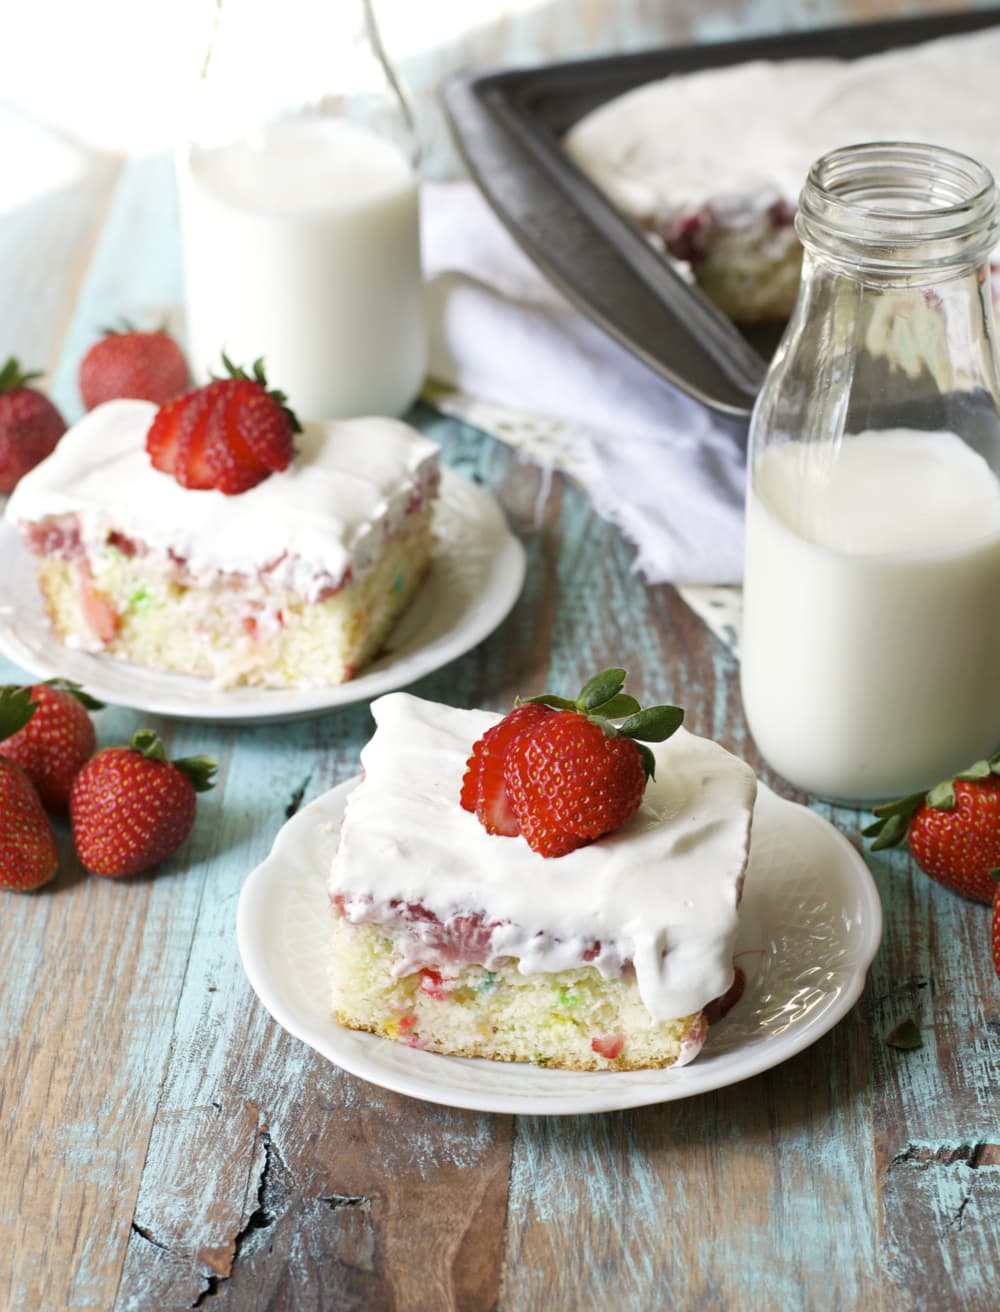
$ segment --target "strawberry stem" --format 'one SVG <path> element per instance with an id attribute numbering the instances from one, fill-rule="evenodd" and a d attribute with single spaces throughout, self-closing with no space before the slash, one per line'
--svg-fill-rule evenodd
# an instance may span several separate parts
<path id="1" fill-rule="evenodd" d="M 171 763 L 188 776 L 197 792 L 205 792 L 215 786 L 218 764 L 215 759 L 203 754 L 191 757 L 176 759 Z"/>
<path id="2" fill-rule="evenodd" d="M 213 787 L 218 764 L 216 760 L 205 755 L 201 755 L 169 761 L 161 740 L 153 729 L 140 729 L 134 734 L 129 744 L 132 749 L 138 751 L 147 759 L 171 764 L 188 776 L 197 792 L 206 791 Z"/>
<path id="3" fill-rule="evenodd" d="M 576 700 L 572 701 L 548 693 L 525 699 L 529 702 L 577 712 L 599 727 L 608 738 L 623 736 L 642 741 L 636 743 L 647 775 L 651 779 L 655 774 L 655 759 L 652 753 L 642 742 L 663 742 L 683 724 L 684 710 L 671 704 L 642 709 L 636 699 L 623 691 L 626 670 L 618 668 L 610 668 L 596 675 L 584 684 Z"/>
<path id="4" fill-rule="evenodd" d="M 17 360 L 14 356 L 9 356 L 0 372 L 0 393 L 14 390 L 27 385 L 32 381 L 42 376 L 41 371 L 23 371 Z"/>
<path id="5" fill-rule="evenodd" d="M 258 357 L 252 364 L 252 374 L 248 374 L 245 369 L 234 364 L 223 351 L 221 357 L 229 377 L 234 379 L 255 382 L 264 388 L 268 396 L 278 404 L 288 417 L 292 425 L 293 432 L 298 433 L 302 431 L 301 424 L 293 410 L 287 404 L 287 395 L 279 389 L 268 389 L 263 357 Z"/>
<path id="6" fill-rule="evenodd" d="M 926 804 L 941 810 L 954 810 L 957 801 L 954 784 L 958 780 L 973 782 L 987 778 L 992 774 L 1000 774 L 1000 752 L 990 758 L 978 761 L 952 778 L 943 780 L 924 792 L 917 792 L 873 808 L 875 820 L 861 830 L 862 836 L 874 838 L 872 852 L 896 846 L 906 835 L 910 820 L 921 805 Z"/>
<path id="7" fill-rule="evenodd" d="M 12 685 L 0 687 L 0 741 L 10 738 L 27 724 L 35 713 L 38 704 L 30 698 L 30 688 Z"/>
<path id="8" fill-rule="evenodd" d="M 73 696 L 88 710 L 99 710 L 105 708 L 105 704 L 85 691 L 79 683 L 69 679 L 56 677 L 44 681 L 45 685 L 52 687 L 57 690 L 68 692 Z"/>

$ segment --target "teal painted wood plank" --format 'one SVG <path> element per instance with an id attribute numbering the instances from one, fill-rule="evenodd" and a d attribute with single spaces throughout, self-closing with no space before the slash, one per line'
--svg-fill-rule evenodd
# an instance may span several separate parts
<path id="1" fill-rule="evenodd" d="M 1000 1053 L 1000 994 L 984 949 L 986 912 L 927 884 L 900 854 L 871 861 L 886 906 L 886 938 L 861 1004 L 830 1035 L 778 1070 L 695 1101 L 611 1116 L 557 1121 L 480 1116 L 419 1104 L 353 1080 L 278 1029 L 255 1000 L 239 966 L 234 930 L 238 890 L 292 808 L 354 773 L 371 721 L 364 704 L 296 724 L 247 728 L 171 722 L 111 708 L 98 718 L 101 743 L 122 741 L 147 720 L 163 730 L 174 753 L 211 750 L 225 765 L 218 788 L 201 800 L 193 838 L 157 875 L 120 885 L 83 876 L 62 825 L 63 870 L 52 889 L 4 900 L 0 1033 L 5 1115 L 0 1128 L 0 1299 L 13 1307 L 181 1307 L 227 1299 L 233 1307 L 555 1307 L 992 1308 L 1000 1157 L 995 1099 Z M 506 707 L 516 693 L 577 686 L 596 666 L 621 659 L 645 700 L 675 700 L 689 708 L 690 726 L 755 759 L 741 717 L 734 657 L 701 632 L 669 588 L 647 589 L 631 571 L 631 553 L 574 488 L 546 477 L 468 427 L 418 408 L 415 422 L 443 442 L 448 463 L 499 488 L 530 557 L 527 590 L 505 625 L 473 652 L 414 686 L 438 701 Z M 48 364 L 64 341 L 53 390 L 71 416 L 78 411 L 75 368 L 99 326 L 124 313 L 138 320 L 180 312 L 180 273 L 171 163 L 168 156 L 98 163 L 81 199 L 52 192 L 43 211 L 28 205 L 0 230 L 1 272 L 12 342 L 38 343 Z M 631 42 L 663 20 L 699 38 L 836 18 L 870 6 L 755 3 L 672 7 L 666 18 L 638 1 L 620 5 L 616 42 Z M 589 4 L 525 44 L 512 24 L 508 49 L 540 56 L 596 41 Z M 884 1033 L 907 1013 L 919 1017 L 926 1047 L 908 1055 L 884 1047 Z M 856 840 L 858 814 L 816 806 Z M 25 258 L 44 245 L 47 263 Z M 19 675 L 0 660 L 0 680 Z"/>
<path id="2" fill-rule="evenodd" d="M 506 1160 L 493 1119 L 421 1106 L 400 1133 L 400 1101 L 340 1072 L 279 1030 L 257 1003 L 241 970 L 235 947 L 235 909 L 244 878 L 265 855 L 289 811 L 358 771 L 358 752 L 372 729 L 367 703 L 322 717 L 287 725 L 230 730 L 236 744 L 225 783 L 225 807 L 203 861 L 203 894 L 175 1019 L 171 1065 L 157 1108 L 117 1307 L 126 1308 L 189 1306 L 201 1295 L 231 1281 L 234 1292 L 259 1282 L 264 1253 L 247 1236 L 251 1216 L 258 1210 L 261 1179 L 285 1178 L 271 1224 L 309 1232 L 311 1242 L 326 1250 L 338 1238 L 332 1215 L 327 1231 L 318 1231 L 322 1198 L 371 1192 L 356 1168 L 345 1178 L 341 1158 L 358 1115 L 377 1128 L 378 1173 L 405 1179 L 414 1203 L 404 1237 L 395 1238 L 396 1221 L 386 1199 L 372 1201 L 366 1226 L 386 1244 L 423 1245 L 417 1200 L 422 1193 L 435 1200 L 443 1188 L 458 1196 L 455 1172 L 486 1167 L 485 1179 L 501 1161 L 500 1187 L 506 1182 Z M 427 695 L 444 695 L 434 680 L 447 680 L 453 700 L 479 679 L 484 647 L 416 686 Z M 455 435 L 466 469 L 483 462 L 490 444 L 469 429 Z M 408 1263 L 399 1263 L 387 1276 L 402 1306 L 417 1306 Z M 446 1242 L 432 1264 L 440 1291 L 451 1288 L 449 1265 L 455 1255 Z M 203 735 L 196 726 L 184 726 L 181 751 L 204 750 Z M 303 1152 L 315 1153 L 327 1144 L 330 1160 L 303 1166 Z M 280 1279 L 299 1290 L 306 1273 L 289 1268 Z M 191 1166 L 212 1154 L 213 1171 L 201 1174 Z M 426 1226 L 434 1232 L 440 1200 L 426 1215 Z M 461 1178 L 473 1194 L 482 1187 L 472 1173 Z M 378 1281 L 361 1281 L 368 1297 Z"/>
<path id="3" fill-rule="evenodd" d="M 5 961 L 26 967 L 7 971 L 2 992 L 4 1107 L 1 1155 L 5 1165 L 2 1190 L 10 1250 L 19 1258 L 8 1293 L 10 1307 L 106 1306 L 121 1262 L 159 1085 L 168 1061 L 177 995 L 185 974 L 191 929 L 200 899 L 199 881 L 192 871 L 201 834 L 211 825 L 214 800 L 202 802 L 193 838 L 153 876 L 118 882 L 87 876 L 77 864 L 65 821 L 59 824 L 62 862 L 56 881 L 34 894 L 6 896 L 0 939 Z M 129 713 L 105 712 L 99 720 L 101 745 L 127 740 L 137 718 Z M 70 1260 L 54 1265 L 49 1258 L 54 1247 Z M 92 1219 L 81 1231 L 81 1218 Z"/>

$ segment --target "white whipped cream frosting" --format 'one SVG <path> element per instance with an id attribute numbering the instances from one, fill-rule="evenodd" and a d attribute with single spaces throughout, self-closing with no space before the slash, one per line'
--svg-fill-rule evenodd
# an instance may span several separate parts
<path id="1" fill-rule="evenodd" d="M 870 141 L 920 141 L 961 151 L 982 163 L 1000 180 L 1000 27 L 848 61 L 825 58 L 751 62 L 679 75 L 646 84 L 602 105 L 575 125 L 563 141 L 568 152 L 620 208 L 640 219 L 667 215 L 682 207 L 720 198 L 773 193 L 796 201 L 811 165 L 830 149 Z"/>
<path id="2" fill-rule="evenodd" d="M 657 776 L 649 782 L 640 810 L 618 831 L 560 858 L 542 858 L 520 837 L 491 836 L 458 802 L 463 775 L 473 743 L 502 717 L 486 711 L 454 709 L 397 692 L 372 703 L 377 731 L 360 754 L 365 776 L 349 797 L 328 891 L 344 898 L 349 921 L 398 924 L 390 902 L 418 903 L 442 920 L 476 911 L 498 925 L 491 934 L 487 969 L 505 957 L 518 958 L 522 973 L 551 972 L 592 964 L 606 977 L 617 977 L 631 960 L 641 995 L 654 1020 L 677 1018 L 697 1011 L 728 988 L 733 978 L 732 947 L 747 856 L 756 780 L 751 769 L 717 744 L 681 729 L 665 743 L 653 745 Z M 589 963 L 583 955 L 598 940 L 600 954 Z M 403 958 L 397 973 L 414 968 Z M 419 936 L 420 922 L 404 925 Z"/>
<path id="3" fill-rule="evenodd" d="M 401 421 L 377 416 L 306 425 L 295 437 L 296 454 L 290 466 L 243 493 L 229 496 L 214 490 L 189 490 L 151 464 L 144 439 L 158 407 L 139 400 L 114 400 L 92 410 L 63 436 L 53 452 L 17 484 L 4 513 L 11 522 L 36 522 L 50 516 L 76 515 L 85 547 L 102 546 L 111 530 L 183 558 L 195 579 L 220 571 L 249 574 L 278 562 L 270 577 L 312 599 L 315 592 L 340 581 L 349 567 L 355 578 L 368 570 L 381 549 L 383 539 L 397 527 L 415 491 L 426 489 L 437 475 L 438 445 Z"/>

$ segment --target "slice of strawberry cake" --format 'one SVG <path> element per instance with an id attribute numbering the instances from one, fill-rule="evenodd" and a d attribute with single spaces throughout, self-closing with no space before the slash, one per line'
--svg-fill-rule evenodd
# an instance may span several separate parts
<path id="1" fill-rule="evenodd" d="M 443 706 L 398 692 L 373 703 L 376 732 L 362 752 L 363 778 L 349 798 L 328 886 L 334 913 L 332 973 L 334 1015 L 341 1024 L 435 1052 L 572 1069 L 637 1069 L 683 1064 L 697 1055 L 707 1033 L 706 1007 L 734 984 L 733 944 L 745 871 L 756 782 L 752 770 L 716 744 L 678 728 L 683 713 L 669 706 L 642 711 L 620 688 L 625 672 L 612 669 L 588 683 L 574 702 L 551 697 L 519 705 L 509 716 Z"/>
<path id="2" fill-rule="evenodd" d="M 438 446 L 401 421 L 373 417 L 298 426 L 280 393 L 269 392 L 259 367 L 252 378 L 238 370 L 159 408 L 144 401 L 116 400 L 100 405 L 69 430 L 52 455 L 21 480 L 5 511 L 37 559 L 37 575 L 54 630 L 63 643 L 149 667 L 203 677 L 222 688 L 242 684 L 279 688 L 335 685 L 350 678 L 377 653 L 396 619 L 412 599 L 428 566 L 433 543 L 432 518 L 439 480 Z"/>
<path id="3" fill-rule="evenodd" d="M 579 169 L 734 321 L 745 324 L 788 318 L 797 295 L 802 253 L 794 225 L 797 200 L 811 165 L 831 149 L 860 142 L 929 142 L 968 154 L 1000 177 L 1000 142 L 995 125 L 1000 109 L 1000 28 L 992 27 L 847 60 L 836 58 L 755 59 L 682 73 L 642 84 L 599 105 L 570 128 L 562 144 Z M 1000 322 L 1000 249 L 992 261 L 994 309 Z"/>

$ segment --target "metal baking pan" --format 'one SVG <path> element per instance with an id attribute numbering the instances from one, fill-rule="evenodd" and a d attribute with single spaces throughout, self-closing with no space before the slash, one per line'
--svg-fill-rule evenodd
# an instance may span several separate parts
<path id="1" fill-rule="evenodd" d="M 588 316 L 658 374 L 718 412 L 746 417 L 761 384 L 777 335 L 773 328 L 739 330 L 661 257 L 638 227 L 604 197 L 561 148 L 561 138 L 575 122 L 599 105 L 639 85 L 674 74 L 762 59 L 829 57 L 850 59 L 1000 24 L 1000 12 L 994 10 L 887 21 L 696 46 L 677 47 L 458 77 L 445 86 L 444 103 L 459 149 L 474 181 L 505 226 L 545 275 Z"/>

